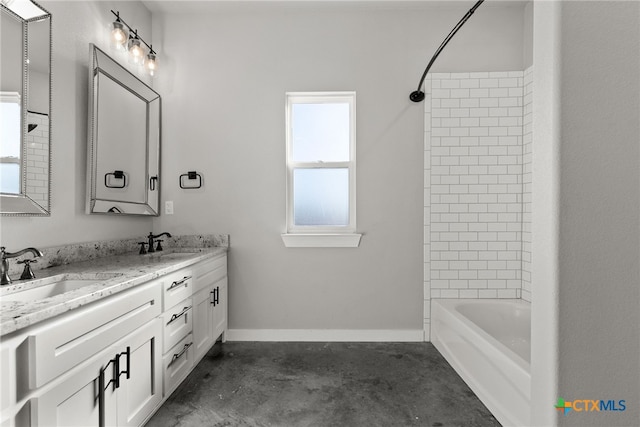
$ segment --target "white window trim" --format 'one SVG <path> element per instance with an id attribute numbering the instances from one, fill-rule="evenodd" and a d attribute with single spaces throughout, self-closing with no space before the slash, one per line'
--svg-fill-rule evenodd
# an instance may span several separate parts
<path id="1" fill-rule="evenodd" d="M 303 247 L 332 248 L 337 248 L 341 247 L 345 248 L 350 247 L 357 247 L 359 246 L 362 234 L 355 233 L 343 234 L 330 234 L 326 233 L 308 234 L 295 234 L 282 234 L 281 237 L 286 247 L 295 247 L 299 248 Z"/>
<path id="2" fill-rule="evenodd" d="M 358 247 L 362 235 L 355 233 L 356 229 L 356 93 L 352 91 L 343 91 L 341 92 L 287 92 L 285 105 L 286 123 L 286 165 L 287 169 L 286 190 L 286 215 L 287 231 L 281 236 L 286 247 Z M 293 103 L 332 103 L 334 102 L 345 102 L 349 104 L 350 110 L 350 121 L 349 162 L 293 162 L 293 148 L 291 119 Z M 294 225 L 293 198 L 293 172 L 295 168 L 345 168 L 349 168 L 349 226 L 298 226 Z"/>

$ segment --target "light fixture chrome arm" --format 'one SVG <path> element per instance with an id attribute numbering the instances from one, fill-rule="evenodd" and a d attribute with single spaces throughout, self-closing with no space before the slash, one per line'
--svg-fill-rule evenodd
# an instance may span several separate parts
<path id="1" fill-rule="evenodd" d="M 421 89 L 427 74 L 436 59 L 444 48 L 457 32 L 472 15 L 475 11 L 485 0 L 478 0 L 475 4 L 463 17 L 451 31 L 438 48 L 428 64 L 422 75 L 417 90 L 411 93 L 409 97 L 412 102 L 422 102 L 425 98 L 425 93 Z"/>

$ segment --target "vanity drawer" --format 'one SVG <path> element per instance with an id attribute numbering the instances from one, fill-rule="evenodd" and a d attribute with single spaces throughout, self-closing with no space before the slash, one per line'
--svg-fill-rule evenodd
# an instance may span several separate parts
<path id="1" fill-rule="evenodd" d="M 225 254 L 224 256 L 203 262 L 194 268 L 194 275 L 195 279 L 194 290 L 194 294 L 201 290 L 218 281 L 227 275 L 227 257 Z"/>
<path id="2" fill-rule="evenodd" d="M 164 335 L 163 353 L 167 352 L 179 342 L 183 338 L 192 332 L 193 320 L 193 303 L 191 298 L 188 298 L 170 309 L 163 313 Z"/>
<path id="3" fill-rule="evenodd" d="M 163 356 L 164 378 L 164 396 L 167 397 L 173 390 L 188 374 L 193 366 L 193 339 L 191 334 L 190 334 L 175 345 L 168 353 Z"/>
<path id="4" fill-rule="evenodd" d="M 161 278 L 163 294 L 163 310 L 166 310 L 174 306 L 183 300 L 190 297 L 193 291 L 193 273 L 191 269 L 183 269 Z"/>
<path id="5" fill-rule="evenodd" d="M 103 300 L 72 311 L 36 330 L 27 339 L 27 346 L 28 374 L 30 388 L 37 388 L 63 373 L 71 369 L 127 334 L 137 329 L 161 313 L 161 291 L 156 280 L 109 297 Z"/>

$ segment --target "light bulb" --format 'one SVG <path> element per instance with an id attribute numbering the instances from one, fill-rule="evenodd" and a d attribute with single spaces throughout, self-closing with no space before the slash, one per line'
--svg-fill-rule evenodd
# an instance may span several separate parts
<path id="1" fill-rule="evenodd" d="M 137 64 L 142 64 L 144 59 L 144 49 L 141 45 L 140 39 L 136 38 L 129 38 L 129 47 L 130 59 L 132 63 Z"/>
<path id="2" fill-rule="evenodd" d="M 146 58 L 144 66 L 150 76 L 154 77 L 157 69 L 157 64 L 156 55 L 153 53 L 149 53 Z"/>
<path id="3" fill-rule="evenodd" d="M 111 37 L 111 41 L 114 48 L 121 49 L 125 47 L 127 40 L 128 34 L 123 24 L 117 19 L 112 25 Z"/>

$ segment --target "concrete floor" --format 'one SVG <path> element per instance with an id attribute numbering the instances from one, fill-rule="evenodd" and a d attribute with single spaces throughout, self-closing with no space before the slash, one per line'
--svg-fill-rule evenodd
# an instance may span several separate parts
<path id="1" fill-rule="evenodd" d="M 334 426 L 340 427 L 373 426 L 500 426 L 498 422 L 430 343 L 260 343 L 230 342 L 216 345 L 158 411 L 148 423 L 148 427 L 171 426 Z"/>

